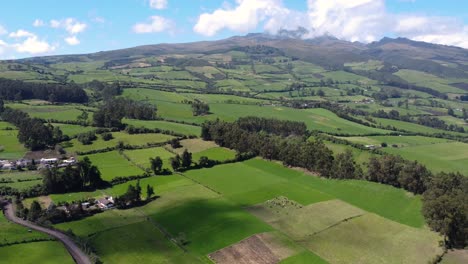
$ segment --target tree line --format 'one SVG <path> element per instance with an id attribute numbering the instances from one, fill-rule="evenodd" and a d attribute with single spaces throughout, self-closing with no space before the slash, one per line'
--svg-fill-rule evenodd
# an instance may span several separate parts
<path id="1" fill-rule="evenodd" d="M 124 117 L 132 119 L 149 120 L 154 120 L 156 117 L 156 106 L 148 103 L 136 101 L 130 99 L 124 98 L 118 98 L 105 101 L 98 109 L 93 116 L 94 125 L 99 127 L 116 128 L 123 128 L 122 120 Z"/>
<path id="2" fill-rule="evenodd" d="M 101 178 L 101 174 L 98 168 L 90 161 L 88 157 L 85 157 L 75 166 L 68 165 L 65 169 L 56 168 L 58 167 L 47 168 L 41 171 L 43 178 L 43 185 L 44 193 L 63 193 L 90 190 L 106 187 L 106 182 Z"/>
<path id="3" fill-rule="evenodd" d="M 430 227 L 445 236 L 447 247 L 463 247 L 468 245 L 468 187 L 468 178 L 456 173 L 441 173 L 434 175 L 423 165 L 415 161 L 408 161 L 399 156 L 385 155 L 371 158 L 368 163 L 366 173 L 355 160 L 350 150 L 334 155 L 321 140 L 310 140 L 305 136 L 293 136 L 286 133 L 288 129 L 281 129 L 270 132 L 262 127 L 262 123 L 270 123 L 279 128 L 283 126 L 275 123 L 288 122 L 279 120 L 273 121 L 251 122 L 248 130 L 241 127 L 242 122 L 237 121 L 230 123 L 218 120 L 205 122 L 202 126 L 202 139 L 211 140 L 224 147 L 234 149 L 241 153 L 250 153 L 271 160 L 279 160 L 286 166 L 301 167 L 314 172 L 318 172 L 322 177 L 338 179 L 361 179 L 380 183 L 404 189 L 417 194 L 423 194 L 423 213 Z"/>
<path id="4" fill-rule="evenodd" d="M 52 102 L 88 103 L 88 97 L 85 91 L 77 85 L 73 83 L 68 84 L 42 83 L 34 83 L 17 80 L 13 80 L 2 78 L 0 78 L 0 98 L 6 100 L 11 100 L 18 101 L 28 99 L 37 99 L 46 100 Z"/>
<path id="5" fill-rule="evenodd" d="M 43 123 L 43 120 L 36 118 L 30 118 L 28 114 L 22 111 L 6 107 L 2 109 L 0 106 L 0 116 L 3 120 L 13 124 L 18 128 L 18 140 L 22 143 L 28 148 L 32 150 L 38 150 L 53 146 L 57 143 L 62 141 L 66 139 L 59 127 L 53 127 L 52 125 Z"/>

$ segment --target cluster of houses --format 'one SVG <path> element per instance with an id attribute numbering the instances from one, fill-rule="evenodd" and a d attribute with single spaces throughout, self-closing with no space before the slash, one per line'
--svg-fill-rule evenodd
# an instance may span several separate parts
<path id="1" fill-rule="evenodd" d="M 26 168 L 31 165 L 36 165 L 38 169 L 44 168 L 55 167 L 65 167 L 69 165 L 74 165 L 78 161 L 73 157 L 67 159 L 49 158 L 41 158 L 40 160 L 24 159 L 20 159 L 12 161 L 10 160 L 0 160 L 0 170 L 15 170 L 19 168 Z"/>

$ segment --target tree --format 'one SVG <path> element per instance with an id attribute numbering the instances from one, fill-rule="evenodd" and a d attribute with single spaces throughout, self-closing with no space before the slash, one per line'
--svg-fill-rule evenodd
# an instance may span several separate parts
<path id="1" fill-rule="evenodd" d="M 458 173 L 440 173 L 431 177 L 427 185 L 427 190 L 423 195 L 423 206 L 422 210 L 429 226 L 434 230 L 444 235 L 447 247 L 455 247 L 464 248 L 468 243 L 468 218 L 467 214 L 468 210 L 468 178 Z"/>
<path id="2" fill-rule="evenodd" d="M 188 152 L 187 149 L 185 149 L 182 155 L 181 162 L 181 166 L 185 168 L 189 168 L 191 166 L 192 162 L 192 153 Z"/>
<path id="3" fill-rule="evenodd" d="M 178 154 L 174 157 L 171 157 L 170 159 L 171 167 L 172 167 L 174 171 L 176 171 L 180 168 L 181 164 L 181 159 L 179 155 Z"/>
<path id="4" fill-rule="evenodd" d="M 357 178 L 356 172 L 357 172 L 355 163 L 351 150 L 347 149 L 344 153 L 341 153 L 337 155 L 335 161 L 334 159 L 333 166 L 331 172 L 331 178 L 342 179 L 353 179 Z"/>
<path id="5" fill-rule="evenodd" d="M 82 113 L 81 114 L 77 116 L 77 120 L 83 123 L 87 123 L 89 116 L 89 115 L 86 111 L 82 111 Z"/>
<path id="6" fill-rule="evenodd" d="M 401 187 L 407 190 L 416 194 L 422 194 L 426 190 L 426 186 L 427 182 L 431 176 L 430 171 L 424 166 L 416 161 L 412 162 L 406 162 L 403 168 L 400 172 L 398 176 L 398 181 Z"/>
<path id="7" fill-rule="evenodd" d="M 448 115 L 453 116 L 455 116 L 454 110 L 453 109 L 449 107 L 448 109 L 448 113 L 447 111 Z"/>
<path id="8" fill-rule="evenodd" d="M 193 115 L 196 116 L 204 115 L 209 114 L 209 111 L 210 109 L 208 104 L 201 101 L 197 99 L 195 99 L 195 101 L 191 104 Z"/>
<path id="9" fill-rule="evenodd" d="M 209 159 L 207 156 L 201 156 L 199 159 L 198 165 L 203 168 L 213 167 L 212 166 L 214 165 L 214 161 Z"/>
<path id="10" fill-rule="evenodd" d="M 0 113 L 2 113 L 4 111 L 5 107 L 4 108 L 4 103 L 3 99 L 0 99 Z"/>
<path id="11" fill-rule="evenodd" d="M 156 194 L 155 193 L 153 187 L 148 184 L 146 190 L 146 199 L 147 201 L 151 199 L 152 195 Z"/>
<path id="12" fill-rule="evenodd" d="M 163 163 L 162 159 L 158 156 L 155 158 L 150 158 L 151 170 L 156 174 L 160 173 L 162 171 Z"/>
<path id="13" fill-rule="evenodd" d="M 325 96 L 325 94 L 323 90 L 321 89 L 319 89 L 316 94 L 317 94 L 317 96 L 321 97 Z"/>
<path id="14" fill-rule="evenodd" d="M 42 209 L 40 203 L 35 200 L 34 200 L 31 205 L 28 213 L 27 218 L 29 221 L 35 221 L 40 217 L 42 213 Z"/>

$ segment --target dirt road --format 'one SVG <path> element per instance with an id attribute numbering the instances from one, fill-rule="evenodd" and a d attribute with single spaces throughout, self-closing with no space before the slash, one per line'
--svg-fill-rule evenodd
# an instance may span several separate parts
<path id="1" fill-rule="evenodd" d="M 6 218 L 11 221 L 15 223 L 29 228 L 49 235 L 55 238 L 63 243 L 66 248 L 77 264 L 91 264 L 89 257 L 78 247 L 72 239 L 63 233 L 55 230 L 46 228 L 35 224 L 31 222 L 23 220 L 17 217 L 14 213 L 13 208 L 11 203 L 7 203 L 4 207 L 4 213 Z M 40 263 L 40 260 L 37 261 Z"/>

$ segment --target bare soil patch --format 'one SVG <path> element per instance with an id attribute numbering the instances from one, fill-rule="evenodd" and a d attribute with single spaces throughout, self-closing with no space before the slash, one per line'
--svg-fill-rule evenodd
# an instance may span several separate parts
<path id="1" fill-rule="evenodd" d="M 210 254 L 209 253 L 209 258 L 216 263 L 225 264 L 273 264 L 278 263 L 282 260 L 295 254 L 296 251 L 286 246 L 276 237 L 270 233 L 263 233 L 254 235 L 235 244 Z"/>

